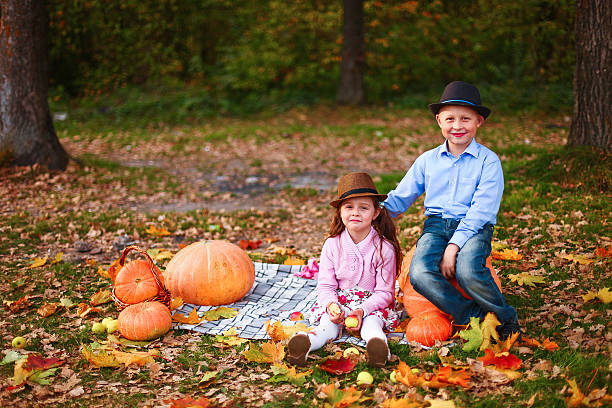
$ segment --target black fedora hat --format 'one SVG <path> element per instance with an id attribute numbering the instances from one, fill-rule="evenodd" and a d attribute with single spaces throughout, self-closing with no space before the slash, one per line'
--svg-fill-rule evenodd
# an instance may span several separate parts
<path id="1" fill-rule="evenodd" d="M 475 110 L 486 119 L 491 112 L 489 108 L 481 105 L 481 100 L 479 91 L 477 87 L 469 83 L 461 81 L 454 81 L 447 85 L 438 103 L 429 104 L 430 111 L 435 115 L 437 115 L 442 107 L 448 105 L 456 105 L 467 106 Z"/>

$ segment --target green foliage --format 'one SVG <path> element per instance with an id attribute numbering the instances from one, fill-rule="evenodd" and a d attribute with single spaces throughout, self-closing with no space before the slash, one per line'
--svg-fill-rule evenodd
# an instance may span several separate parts
<path id="1" fill-rule="evenodd" d="M 342 6 L 341 2 L 263 0 L 205 0 L 125 0 L 117 3 L 95 0 L 58 0 L 49 5 L 51 45 L 51 80 L 58 95 L 98 95 L 132 84 L 179 82 L 197 85 L 207 91 L 202 98 L 188 101 L 194 109 L 210 107 L 210 101 L 219 99 L 244 100 L 253 105 L 270 92 L 282 90 L 276 97 L 288 94 L 299 98 L 302 92 L 327 99 L 334 94 L 338 83 L 342 38 Z M 573 22 L 575 2 L 571 0 L 478 1 L 465 4 L 447 0 L 386 2 L 369 0 L 364 3 L 367 70 L 365 78 L 368 97 L 375 102 L 417 93 L 437 96 L 442 85 L 457 78 L 482 84 L 484 97 L 502 95 L 499 104 L 513 107 L 534 104 L 552 109 L 569 104 L 574 63 Z"/>

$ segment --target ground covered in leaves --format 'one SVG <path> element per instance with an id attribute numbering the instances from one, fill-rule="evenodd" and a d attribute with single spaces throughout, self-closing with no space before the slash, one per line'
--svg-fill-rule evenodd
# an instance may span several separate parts
<path id="1" fill-rule="evenodd" d="M 318 256 L 331 214 L 329 206 L 338 177 L 350 171 L 370 171 L 381 191 L 391 190 L 420 153 L 442 142 L 432 119 L 423 111 L 386 108 L 337 109 L 323 106 L 278 114 L 266 113 L 247 118 L 218 118 L 204 124 L 172 126 L 154 122 L 148 127 L 96 126 L 86 122 L 56 123 L 62 143 L 75 160 L 65 172 L 49 173 L 37 167 L 0 169 L 0 296 L 3 302 L 1 331 L 2 347 L 0 406 L 324 406 L 582 406 L 602 406 L 612 404 L 609 394 L 612 334 L 610 319 L 612 239 L 610 232 L 610 153 L 587 149 L 571 150 L 561 148 L 567 136 L 567 118 L 523 115 L 491 117 L 477 139 L 500 154 L 507 184 L 494 237 L 494 264 L 509 302 L 517 308 L 524 335 L 523 342 L 490 344 L 486 329 L 471 326 L 461 336 L 427 349 L 414 345 L 392 344 L 393 360 L 383 369 L 367 369 L 363 350 L 345 356 L 346 344 L 332 344 L 313 355 L 308 368 L 295 370 L 284 363 L 286 336 L 278 325 L 269 342 L 247 342 L 228 334 L 218 338 L 174 329 L 161 339 L 144 344 L 126 341 L 116 333 L 92 333 L 93 324 L 118 313 L 106 293 L 110 283 L 106 271 L 130 243 L 148 250 L 162 269 L 181 246 L 203 239 L 222 239 L 246 246 L 252 259 L 283 263 L 289 257 L 303 261 Z M 408 250 L 417 240 L 423 220 L 421 199 L 397 221 L 402 244 Z M 357 385 L 357 374 L 365 369 L 373 375 L 373 385 Z M 25 348 L 12 347 L 12 340 L 20 335 L 26 341 Z"/>

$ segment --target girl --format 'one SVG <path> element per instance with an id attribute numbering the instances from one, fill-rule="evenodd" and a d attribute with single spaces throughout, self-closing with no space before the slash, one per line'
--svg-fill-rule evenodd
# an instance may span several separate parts
<path id="1" fill-rule="evenodd" d="M 383 331 L 383 326 L 392 331 L 398 324 L 398 317 L 393 307 L 395 280 L 400 262 L 401 254 L 394 223 L 386 209 L 379 205 L 387 196 L 378 193 L 373 181 L 367 173 L 349 173 L 338 181 L 338 198 L 329 204 L 337 209 L 321 252 L 317 290 L 317 302 L 312 310 L 313 317 L 320 322 L 312 333 L 298 333 L 290 339 L 288 346 L 288 361 L 295 365 L 305 365 L 309 352 L 321 348 L 329 341 L 338 337 L 347 317 L 352 317 L 354 324 L 347 323 L 347 331 L 353 335 L 360 335 L 366 342 L 368 365 L 376 367 L 383 367 L 390 356 L 386 336 Z"/>

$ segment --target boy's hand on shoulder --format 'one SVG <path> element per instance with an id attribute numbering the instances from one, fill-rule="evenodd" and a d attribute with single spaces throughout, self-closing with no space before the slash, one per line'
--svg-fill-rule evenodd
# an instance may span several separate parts
<path id="1" fill-rule="evenodd" d="M 460 248 L 455 244 L 449 244 L 446 248 L 440 265 L 440 269 L 444 277 L 449 280 L 455 277 L 455 272 L 456 258 Z"/>

